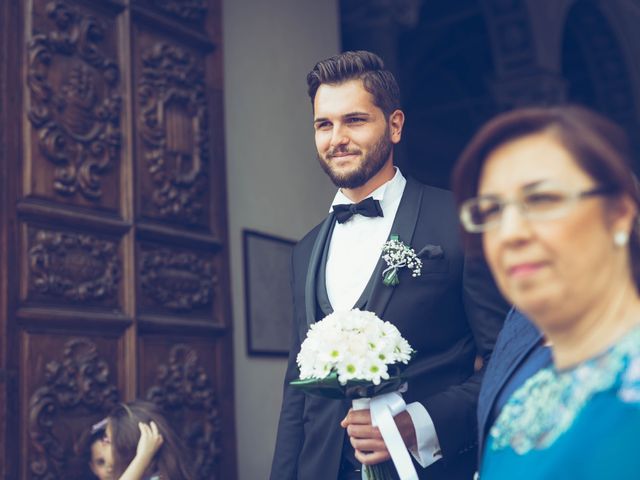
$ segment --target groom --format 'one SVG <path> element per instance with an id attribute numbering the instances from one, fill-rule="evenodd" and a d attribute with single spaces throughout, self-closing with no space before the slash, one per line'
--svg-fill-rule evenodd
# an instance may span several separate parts
<path id="1" fill-rule="evenodd" d="M 299 374 L 295 359 L 310 325 L 335 310 L 358 308 L 375 312 L 381 318 L 394 324 L 417 352 L 407 367 L 408 389 L 403 395 L 408 409 L 395 417 L 399 430 L 416 463 L 420 478 L 456 480 L 471 478 L 475 465 L 476 445 L 475 412 L 482 371 L 473 371 L 476 355 L 487 361 L 507 310 L 483 264 L 465 260 L 460 241 L 457 217 L 451 193 L 406 179 L 393 163 L 393 146 L 400 141 L 405 118 L 399 103 L 399 90 L 393 75 L 385 69 L 382 60 L 371 52 L 347 52 L 319 62 L 307 76 L 308 90 L 313 105 L 315 138 L 320 165 L 339 189 L 326 219 L 299 242 L 293 252 L 294 323 L 275 452 L 271 472 L 271 480 L 359 480 L 361 463 L 374 464 L 391 458 L 377 428 L 371 426 L 369 411 L 349 412 L 350 402 L 309 396 L 288 386 Z M 379 254 L 391 234 L 418 253 L 423 263 L 420 276 L 413 278 L 408 268 L 400 269 L 398 286 L 384 286 L 382 272 L 387 267 Z"/>

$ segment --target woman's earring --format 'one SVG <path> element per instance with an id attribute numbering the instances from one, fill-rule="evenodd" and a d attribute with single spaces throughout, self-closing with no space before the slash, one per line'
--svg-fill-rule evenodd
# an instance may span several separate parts
<path id="1" fill-rule="evenodd" d="M 625 231 L 616 231 L 613 237 L 614 243 L 615 246 L 620 247 L 624 247 L 627 243 L 629 239 L 629 234 Z"/>

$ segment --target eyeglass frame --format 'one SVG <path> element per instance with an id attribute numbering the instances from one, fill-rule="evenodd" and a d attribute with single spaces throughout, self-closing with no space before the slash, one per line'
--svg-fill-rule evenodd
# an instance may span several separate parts
<path id="1" fill-rule="evenodd" d="M 590 189 L 574 192 L 563 191 L 568 194 L 566 201 L 566 206 L 556 211 L 555 214 L 537 216 L 528 211 L 523 201 L 522 194 L 509 200 L 500 199 L 495 195 L 486 195 L 473 197 L 466 200 L 462 203 L 459 209 L 459 218 L 465 230 L 469 233 L 483 233 L 498 227 L 502 221 L 502 214 L 507 206 L 512 205 L 516 206 L 520 214 L 528 220 L 550 220 L 560 218 L 572 208 L 579 200 L 595 196 L 608 196 L 618 193 L 619 189 L 610 185 L 597 185 Z M 499 219 L 494 222 L 490 222 L 481 226 L 471 222 L 470 205 L 477 204 L 480 200 L 486 198 L 495 198 L 497 206 L 499 204 Z"/>

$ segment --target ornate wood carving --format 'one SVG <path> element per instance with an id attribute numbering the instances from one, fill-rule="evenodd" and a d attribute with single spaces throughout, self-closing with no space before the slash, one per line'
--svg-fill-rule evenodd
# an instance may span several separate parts
<path id="1" fill-rule="evenodd" d="M 151 204 L 142 207 L 150 213 L 165 219 L 189 223 L 198 223 L 206 210 L 207 173 L 209 141 L 207 126 L 207 108 L 205 94 L 205 79 L 202 59 L 182 48 L 165 43 L 158 43 L 142 52 L 142 73 L 138 83 L 138 92 L 140 108 L 139 124 L 148 172 L 152 181 Z"/>
<path id="2" fill-rule="evenodd" d="M 487 21 L 487 25 L 493 40 L 493 50 L 496 72 L 501 79 L 511 75 L 517 75 L 523 71 L 528 72 L 534 67 L 536 61 L 529 16 L 525 3 L 521 0 L 481 0 Z"/>
<path id="3" fill-rule="evenodd" d="M 171 347 L 168 364 L 161 364 L 157 371 L 156 384 L 147 391 L 147 398 L 160 406 L 167 411 L 188 445 L 190 451 L 194 452 L 198 478 L 204 480 L 212 480 L 219 477 L 215 474 L 221 453 L 220 418 L 217 396 L 205 370 L 199 363 L 198 353 L 187 344 L 177 344 Z M 187 411 L 196 414 L 187 419 Z"/>
<path id="4" fill-rule="evenodd" d="M 176 311 L 189 311 L 206 307 L 212 304 L 215 285 L 217 281 L 217 273 L 211 259 L 202 258 L 196 252 L 178 251 L 167 248 L 149 248 L 141 252 L 140 280 L 141 288 L 145 295 L 158 305 Z"/>
<path id="5" fill-rule="evenodd" d="M 526 3 L 521 0 L 480 0 L 483 6 L 488 29 L 492 39 L 492 49 L 495 71 L 495 76 L 492 87 L 494 100 L 499 111 L 525 105 L 544 105 L 560 102 L 565 98 L 566 86 L 561 76 L 547 71 L 538 65 L 530 18 Z"/>
<path id="6" fill-rule="evenodd" d="M 30 247 L 28 252 L 29 268 L 29 289 L 33 291 L 70 301 L 81 302 L 109 299 L 114 299 L 118 291 L 121 274 L 121 265 L 116 242 L 97 238 L 91 235 L 29 228 Z"/>
<path id="7" fill-rule="evenodd" d="M 207 6 L 205 0 L 153 0 L 153 4 L 160 9 L 172 15 L 176 15 L 182 19 L 190 21 L 202 21 L 207 13 Z"/>
<path id="8" fill-rule="evenodd" d="M 76 338 L 69 341 L 64 345 L 62 361 L 52 360 L 44 366 L 45 385 L 37 389 L 30 398 L 29 407 L 29 432 L 31 444 L 31 452 L 29 466 L 31 478 L 46 480 L 65 478 L 66 464 L 74 454 L 69 445 L 65 445 L 54 432 L 54 427 L 62 415 L 72 415 L 80 407 L 96 413 L 106 414 L 118 402 L 118 392 L 116 386 L 110 382 L 110 372 L 106 361 L 99 356 L 96 345 L 86 338 Z"/>
<path id="9" fill-rule="evenodd" d="M 222 119 L 222 48 L 220 44 L 221 0 L 0 0 L 0 77 L 0 158 L 4 161 L 0 182 L 10 201 L 2 204 L 3 266 L 16 274 L 13 282 L 0 291 L 2 353 L 0 383 L 0 478 L 49 480 L 85 478 L 86 464 L 76 450 L 90 427 L 105 416 L 118 401 L 146 395 L 151 387 L 165 388 L 166 418 L 183 418 L 176 424 L 197 456 L 201 480 L 237 478 L 232 393 L 231 328 L 225 316 L 229 302 L 225 279 L 228 274 L 228 249 L 222 249 L 227 231 L 224 188 L 224 141 L 217 127 Z M 169 368 L 183 363 L 183 392 L 190 403 L 181 407 L 171 400 L 170 382 L 179 382 Z M 200 359 L 185 361 L 177 351 L 170 362 L 170 349 L 179 342 L 194 349 Z M 166 364 L 166 382 L 156 381 L 158 364 Z M 141 269 L 148 289 L 142 288 Z"/>
<path id="10" fill-rule="evenodd" d="M 45 12 L 52 29 L 48 32 L 35 34 L 29 43 L 28 73 L 27 80 L 31 102 L 28 111 L 28 117 L 38 136 L 38 147 L 43 156 L 55 166 L 53 190 L 59 194 L 72 197 L 78 192 L 86 198 L 98 202 L 102 196 L 102 176 L 119 161 L 122 135 L 120 129 L 121 107 L 120 82 L 120 70 L 115 61 L 104 54 L 101 49 L 108 26 L 96 17 L 79 13 L 63 1 L 51 1 L 46 4 Z"/>

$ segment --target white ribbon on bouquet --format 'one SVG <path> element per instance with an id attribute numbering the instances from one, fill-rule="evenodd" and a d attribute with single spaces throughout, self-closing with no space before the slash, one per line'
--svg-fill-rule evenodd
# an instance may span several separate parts
<path id="1" fill-rule="evenodd" d="M 399 476 L 400 480 L 418 480 L 418 476 L 408 451 L 400 434 L 393 417 L 406 410 L 406 404 L 403 399 L 402 395 L 398 392 L 393 392 L 369 398 L 352 399 L 352 406 L 354 410 L 370 409 L 372 421 L 372 425 L 378 427 L 380 431 L 395 467 Z M 362 475 L 365 480 L 365 473 L 363 468 Z"/>

